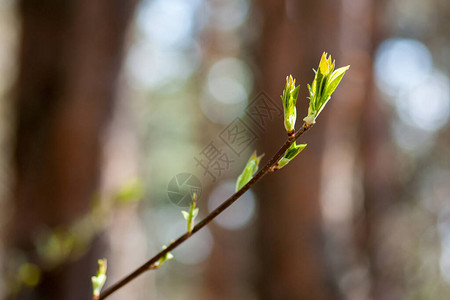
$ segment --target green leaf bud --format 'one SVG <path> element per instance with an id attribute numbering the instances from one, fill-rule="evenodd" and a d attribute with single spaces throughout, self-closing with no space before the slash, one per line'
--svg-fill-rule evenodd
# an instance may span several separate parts
<path id="1" fill-rule="evenodd" d="M 184 217 L 187 222 L 187 229 L 188 233 L 191 233 L 194 226 L 195 218 L 197 217 L 198 213 L 198 208 L 196 208 L 197 193 L 194 193 L 192 199 L 191 205 L 190 206 L 189 211 L 181 211 Z"/>
<path id="2" fill-rule="evenodd" d="M 285 88 L 281 97 L 283 103 L 284 113 L 284 124 L 287 131 L 289 135 L 293 135 L 295 131 L 295 125 L 297 116 L 296 113 L 296 104 L 298 96 L 299 90 L 299 86 L 295 87 L 295 79 L 290 75 L 286 77 L 286 84 Z"/>
<path id="3" fill-rule="evenodd" d="M 154 265 L 153 268 L 157 268 L 159 267 L 165 262 L 174 258 L 174 256 L 169 252 L 167 252 L 164 256 L 159 259 Z M 163 250 L 167 248 L 165 245 L 162 248 Z"/>
<path id="4" fill-rule="evenodd" d="M 105 283 L 107 278 L 106 274 L 107 266 L 107 260 L 105 259 L 99 259 L 98 262 L 98 266 L 97 275 L 92 277 L 91 279 L 93 288 L 93 294 L 94 298 L 98 298 Z"/>

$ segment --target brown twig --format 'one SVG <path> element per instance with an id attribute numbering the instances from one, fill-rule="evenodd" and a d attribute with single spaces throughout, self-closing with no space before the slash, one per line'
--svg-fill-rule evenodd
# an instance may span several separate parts
<path id="1" fill-rule="evenodd" d="M 273 165 L 277 163 L 291 145 L 296 140 L 305 132 L 313 126 L 304 124 L 294 135 L 290 135 L 285 143 L 278 151 L 251 180 L 238 191 L 232 195 L 193 228 L 192 232 L 188 232 L 181 236 L 152 258 L 134 271 L 110 287 L 104 290 L 100 295 L 99 300 L 104 299 L 140 275 L 148 270 L 154 269 L 153 267 L 158 260 L 163 257 L 169 252 L 176 248 L 202 228 L 212 221 L 216 217 L 242 196 L 245 192 L 255 185 L 258 181 L 268 173 Z"/>

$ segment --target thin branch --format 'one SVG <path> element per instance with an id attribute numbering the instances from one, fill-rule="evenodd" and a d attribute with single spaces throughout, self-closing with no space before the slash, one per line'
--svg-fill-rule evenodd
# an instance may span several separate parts
<path id="1" fill-rule="evenodd" d="M 99 300 L 105 299 L 110 295 L 133 280 L 140 275 L 148 270 L 155 269 L 155 263 L 156 263 L 169 252 L 176 248 L 202 228 L 209 223 L 238 199 L 248 190 L 252 187 L 269 172 L 272 166 L 279 161 L 286 151 L 293 143 L 296 140 L 305 132 L 313 126 L 304 123 L 300 130 L 296 131 L 295 135 L 290 135 L 285 143 L 278 151 L 264 166 L 251 180 L 238 191 L 231 196 L 226 200 L 217 208 L 195 226 L 190 233 L 188 232 L 181 236 L 175 241 L 170 244 L 163 250 L 137 269 L 101 293 Z"/>

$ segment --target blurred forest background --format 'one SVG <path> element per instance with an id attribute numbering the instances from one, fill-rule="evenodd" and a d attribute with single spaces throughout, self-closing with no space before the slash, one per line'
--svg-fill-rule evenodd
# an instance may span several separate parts
<path id="1" fill-rule="evenodd" d="M 354 300 L 449 299 L 450 291 L 450 86 L 450 2 L 446 0 L 252 0 L 90 0 L 70 1 L 48 0 L 0 0 L 0 299 L 91 299 L 91 277 L 96 271 L 97 258 L 108 258 L 108 286 L 139 266 L 186 230 L 180 207 L 168 199 L 168 182 L 179 173 L 193 174 L 201 181 L 200 219 L 234 191 L 234 181 L 255 148 L 270 157 L 285 140 L 280 97 L 286 75 L 293 74 L 301 85 L 298 107 L 298 128 L 308 106 L 306 83 L 311 83 L 323 50 L 331 54 L 339 66 L 352 66 L 315 127 L 300 140 L 309 144 L 297 159 L 282 170 L 267 177 L 214 222 L 173 252 L 175 259 L 142 276 L 110 297 L 114 299 L 345 299 Z M 253 137 L 247 146 L 232 153 L 221 136 L 236 123 L 247 126 Z M 213 147 L 225 155 L 220 168 L 199 159 Z"/>

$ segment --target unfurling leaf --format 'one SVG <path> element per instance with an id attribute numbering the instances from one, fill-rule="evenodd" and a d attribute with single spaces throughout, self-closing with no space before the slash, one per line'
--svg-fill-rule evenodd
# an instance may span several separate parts
<path id="1" fill-rule="evenodd" d="M 295 141 L 294 142 L 286 151 L 283 157 L 279 160 L 277 164 L 276 164 L 272 167 L 272 171 L 274 171 L 280 169 L 286 165 L 300 153 L 300 152 L 308 145 L 304 144 L 297 145 Z"/>
<path id="2" fill-rule="evenodd" d="M 239 176 L 236 183 L 236 191 L 238 191 L 251 180 L 256 172 L 258 171 L 259 163 L 264 154 L 257 156 L 256 151 L 251 155 L 243 171 Z"/>
<path id="3" fill-rule="evenodd" d="M 316 119 L 327 103 L 330 99 L 332 94 L 335 90 L 343 77 L 350 66 L 347 66 L 334 70 L 335 66 L 335 61 L 332 61 L 331 56 L 327 57 L 328 53 L 324 52 L 319 63 L 319 67 L 317 71 L 315 71 L 315 77 L 311 86 L 308 85 L 310 103 L 308 110 L 308 115 L 303 119 L 306 125 L 310 126 L 315 123 Z"/>
<path id="4" fill-rule="evenodd" d="M 286 84 L 285 88 L 281 97 L 283 103 L 284 113 L 284 124 L 287 132 L 290 135 L 294 134 L 295 130 L 296 114 L 296 104 L 298 96 L 300 86 L 295 87 L 295 79 L 290 75 L 286 77 Z"/>

